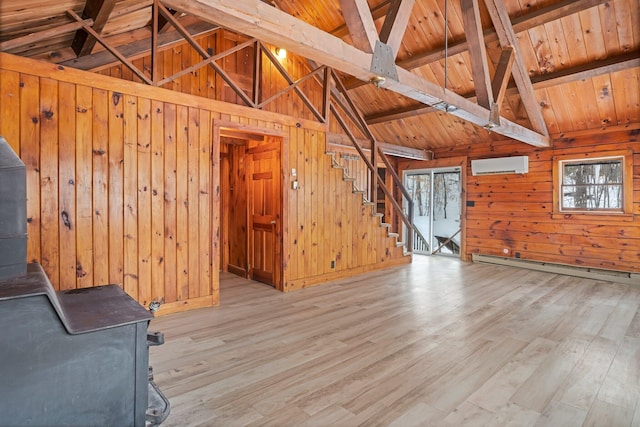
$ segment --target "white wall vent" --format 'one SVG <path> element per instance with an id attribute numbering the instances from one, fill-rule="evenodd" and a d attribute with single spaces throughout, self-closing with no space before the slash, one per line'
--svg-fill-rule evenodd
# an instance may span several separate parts
<path id="1" fill-rule="evenodd" d="M 472 175 L 475 176 L 482 175 L 505 174 L 523 174 L 528 172 L 528 156 L 513 156 L 515 157 L 510 157 L 486 159 L 474 160 L 471 161 Z"/>

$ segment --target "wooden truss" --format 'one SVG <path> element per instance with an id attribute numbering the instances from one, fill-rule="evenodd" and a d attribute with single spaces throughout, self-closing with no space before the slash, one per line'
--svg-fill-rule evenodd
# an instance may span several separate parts
<path id="1" fill-rule="evenodd" d="M 202 19 L 281 47 L 364 81 L 371 81 L 381 76 L 372 70 L 374 55 L 370 53 L 373 36 L 371 29 L 372 13 L 358 0 L 342 0 L 353 5 L 353 12 L 345 18 L 350 30 L 359 31 L 359 46 L 353 46 L 334 36 L 257 0 L 162 0 L 165 5 L 184 13 L 198 16 Z M 541 116 L 539 107 L 527 111 L 536 130 L 532 130 L 504 118 L 492 119 L 490 109 L 469 100 L 392 63 L 397 78 L 387 78 L 383 86 L 387 89 L 427 105 L 435 107 L 476 125 L 489 128 L 494 132 L 536 146 L 549 146 L 549 139 L 544 122 L 536 119 Z M 395 25 L 402 25 L 402 20 L 387 15 L 389 20 L 389 34 L 393 34 Z M 511 43 L 511 31 L 507 28 L 501 38 Z M 517 84 L 521 92 L 531 91 L 525 84 Z M 397 16 L 406 14 L 406 10 L 397 9 Z M 532 93 L 523 96 L 534 100 Z M 391 4 L 388 9 L 393 12 L 395 7 Z M 522 66 L 514 67 L 520 70 Z"/>
<path id="2" fill-rule="evenodd" d="M 151 45 L 144 49 L 141 42 L 134 48 L 139 52 L 151 52 L 151 70 L 141 70 L 129 59 L 106 41 L 92 25 L 93 18 L 83 19 L 73 11 L 68 11 L 69 16 L 76 20 L 74 27 L 82 30 L 86 33 L 74 64 L 80 63 L 87 57 L 85 46 L 100 43 L 110 53 L 145 83 L 155 86 L 162 86 L 203 67 L 212 67 L 218 76 L 224 80 L 246 106 L 261 109 L 287 93 L 294 92 L 318 121 L 324 123 L 334 120 L 343 131 L 364 162 L 368 170 L 368 186 L 364 190 L 370 203 L 375 206 L 378 195 L 378 188 L 382 190 L 399 220 L 412 230 L 412 200 L 386 155 L 388 151 L 413 158 L 428 159 L 427 152 L 378 142 L 369 128 L 363 116 L 351 99 L 341 80 L 333 69 L 325 65 L 318 65 L 308 60 L 310 72 L 296 81 L 274 54 L 271 49 L 256 38 L 250 38 L 223 52 L 211 52 L 203 48 L 194 38 L 191 30 L 182 24 L 175 15 L 175 11 L 168 9 L 156 0 L 153 3 L 152 38 L 145 41 Z M 162 36 L 168 26 L 173 26 L 178 34 L 201 56 L 202 60 L 167 77 L 160 78 L 157 68 L 157 58 L 161 45 L 177 41 L 174 37 Z M 245 91 L 217 62 L 228 56 L 248 48 L 253 48 L 254 69 L 251 93 Z M 268 61 L 288 85 L 263 100 L 261 89 L 263 60 Z M 385 39 L 394 43 L 396 53 L 402 35 L 395 26 L 405 27 L 409 13 L 394 3 L 390 6 L 395 18 L 388 21 Z M 321 105 L 317 107 L 303 91 L 302 84 L 312 79 L 321 86 L 323 95 Z M 378 174 L 379 161 L 384 164 L 393 182 L 391 190 Z M 368 143 L 369 155 L 354 132 L 359 132 Z M 407 233 L 408 238 L 407 247 L 411 249 L 413 233 Z M 398 201 L 394 193 L 400 194 L 404 201 Z M 408 207 L 406 212 L 403 204 Z"/>

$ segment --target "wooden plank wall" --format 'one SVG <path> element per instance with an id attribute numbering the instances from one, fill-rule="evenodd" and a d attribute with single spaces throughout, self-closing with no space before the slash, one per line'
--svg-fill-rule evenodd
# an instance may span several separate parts
<path id="1" fill-rule="evenodd" d="M 499 256 L 515 257 L 517 252 L 524 259 L 573 265 L 636 272 L 640 267 L 640 153 L 639 130 L 631 128 L 631 130 L 607 131 L 596 130 L 555 139 L 552 149 L 536 149 L 523 144 L 510 141 L 459 146 L 452 149 L 436 151 L 435 155 L 438 159 L 468 155 L 467 180 L 467 202 L 474 201 L 474 206 L 466 208 L 466 257 L 474 253 Z M 633 190 L 634 218 L 613 219 L 594 216 L 590 219 L 569 215 L 559 218 L 552 218 L 552 156 L 572 154 L 579 157 L 581 153 L 594 153 L 617 149 L 631 149 L 634 153 Z M 512 156 L 529 155 L 529 173 L 522 175 L 471 176 L 470 159 Z"/>
<path id="2" fill-rule="evenodd" d="M 155 300 L 166 303 L 169 311 L 181 305 L 196 306 L 211 305 L 217 301 L 217 274 L 212 274 L 213 253 L 211 211 L 218 206 L 213 189 L 217 184 L 218 176 L 212 173 L 217 163 L 211 159 L 215 148 L 211 136 L 212 111 L 133 93 L 91 86 L 92 75 L 72 76 L 77 82 L 57 80 L 44 66 L 32 73 L 28 63 L 22 71 L 1 70 L 0 81 L 2 93 L 12 102 L 0 104 L 1 132 L 26 164 L 28 179 L 28 260 L 41 262 L 56 289 L 72 289 L 111 283 L 117 283 L 144 306 Z M 10 120 L 14 106 L 20 114 L 16 122 Z"/>
<path id="3" fill-rule="evenodd" d="M 322 261 L 305 265 L 303 261 L 309 252 L 295 238 L 289 239 L 293 249 L 299 248 L 296 265 L 286 262 L 286 278 L 293 282 L 285 285 L 285 291 L 323 281 L 328 277 L 336 277 L 364 262 L 368 267 L 377 263 L 375 251 L 365 249 L 361 255 L 356 249 L 357 260 L 344 261 L 342 248 L 353 248 L 357 242 L 348 237 L 348 242 L 330 238 L 332 233 L 337 233 L 343 224 L 358 227 L 360 222 L 341 216 L 328 221 L 339 225 L 338 229 L 327 228 L 326 245 L 336 244 L 336 249 L 331 250 Z M 163 86 L 173 90 L 196 95 L 203 94 L 212 99 L 244 105 L 242 101 L 211 67 L 204 67 Z M 248 95 L 252 95 L 253 48 L 246 48 L 239 52 L 228 56 L 218 62 L 225 71 Z M 298 119 L 315 121 L 315 116 L 294 91 L 288 91 L 265 106 L 263 110 L 287 115 Z M 287 87 L 287 81 L 262 53 L 261 99 L 265 100 Z M 185 42 L 160 53 L 158 63 L 177 64 L 187 67 L 200 61 L 199 55 Z M 219 30 L 215 34 L 197 39 L 201 46 L 219 52 L 232 48 L 248 39 L 227 30 Z M 357 187 L 364 190 L 368 184 L 368 170 L 362 160 L 349 160 L 340 158 L 341 153 L 357 155 L 354 149 L 345 148 L 336 158 L 343 164 L 349 167 L 349 176 L 355 178 Z M 298 56 L 288 53 L 286 58 L 279 60 L 293 79 L 299 79 L 310 72 L 308 64 Z M 319 229 L 317 225 L 310 226 L 300 222 L 293 230 L 300 233 L 302 241 L 310 245 L 314 257 L 321 242 L 316 234 Z M 308 79 L 299 86 L 318 110 L 322 110 L 322 88 L 316 79 Z M 382 245 L 386 250 L 381 251 L 380 262 L 388 263 L 390 259 L 403 258 L 400 250 L 393 245 L 394 240 L 386 237 L 373 246 Z M 130 73 L 123 72 L 123 65 L 118 65 L 102 72 L 106 75 L 137 81 L 137 77 Z M 323 149 L 312 155 L 323 155 L 321 171 L 313 169 L 312 174 L 326 173 L 330 168 L 330 159 L 324 159 L 324 138 L 321 143 Z M 166 65 L 158 68 L 161 78 L 169 77 L 180 69 L 176 66 L 170 67 Z M 353 231 L 362 240 L 373 234 L 378 238 L 377 230 L 367 229 Z M 344 133 L 332 116 L 327 127 L 334 133 Z M 226 258 L 231 263 L 245 263 L 230 250 Z M 318 191 L 312 188 L 304 202 L 310 204 Z M 141 66 L 148 66 L 150 58 L 146 57 L 133 62 Z M 292 164 L 310 161 L 308 155 L 291 160 Z M 348 211 L 348 215 L 368 215 L 369 208 L 361 211 Z M 352 131 L 359 137 L 365 136 L 354 125 L 348 122 Z M 317 144 L 317 137 L 305 136 L 309 143 Z M 308 205 L 303 217 L 308 218 L 313 209 Z M 342 191 L 351 191 L 351 183 L 344 183 Z M 299 183 L 306 182 L 313 178 L 298 176 Z M 347 197 L 359 203 L 362 198 L 356 195 Z M 328 172 L 339 177 L 339 170 Z M 350 249 L 346 254 L 350 257 L 354 252 Z M 331 260 L 335 260 L 334 268 L 330 268 Z M 312 224 L 316 223 L 318 219 L 312 219 Z M 297 263 L 303 264 L 299 269 Z M 312 234 L 306 235 L 312 229 Z M 336 214 L 342 211 L 331 212 Z"/>
<path id="4" fill-rule="evenodd" d="M 163 313 L 216 304 L 219 297 L 219 145 L 213 138 L 215 121 L 265 129 L 288 137 L 288 155 L 284 161 L 286 171 L 296 167 L 302 190 L 290 190 L 290 174 L 284 174 L 285 195 L 284 290 L 290 290 L 357 272 L 409 261 L 391 238 L 379 236 L 384 233 L 351 192 L 350 183 L 342 182 L 340 171 L 332 169 L 325 151 L 325 126 L 318 123 L 193 96 L 0 53 L 0 132 L 12 145 L 28 167 L 28 260 L 41 262 L 57 289 L 70 289 L 115 282 L 144 305 L 155 299 L 164 301 Z"/>
<path id="5" fill-rule="evenodd" d="M 164 88 L 245 106 L 244 102 L 218 74 L 211 66 L 202 67 L 163 85 Z M 229 77 L 252 99 L 252 92 L 254 47 L 249 46 L 236 53 L 227 56 L 217 62 Z M 186 41 L 168 49 L 161 51 L 158 56 L 158 79 L 168 78 L 183 69 L 200 62 L 202 58 Z M 314 120 L 313 114 L 294 91 L 289 91 L 263 107 L 264 111 L 280 113 L 308 120 Z M 223 52 L 245 42 L 249 38 L 221 28 L 213 34 L 195 39 L 204 49 L 214 53 Z M 288 86 L 288 84 L 277 69 L 270 63 L 263 53 L 263 76 L 260 87 L 261 100 L 265 100 Z M 297 79 L 309 73 L 308 64 L 298 56 L 288 53 L 287 57 L 279 60 L 293 78 Z M 322 90 L 318 82 L 312 79 L 302 83 L 300 87 L 318 110 L 322 110 Z M 116 65 L 98 72 L 101 74 L 137 82 L 142 81 L 123 65 Z M 152 58 L 148 55 L 132 61 L 137 68 L 146 70 L 150 74 Z M 273 52 L 276 48 L 268 46 Z"/>
<path id="6" fill-rule="evenodd" d="M 289 137 L 289 168 L 296 168 L 300 190 L 289 190 L 289 219 L 288 242 L 285 246 L 284 255 L 288 280 L 285 284 L 285 290 L 297 289 L 332 279 L 393 265 L 410 262 L 410 256 L 403 256 L 403 248 L 395 246 L 395 239 L 387 236 L 386 228 L 380 227 L 380 220 L 372 215 L 371 207 L 362 205 L 362 195 L 352 193 L 352 183 L 343 180 L 342 170 L 331 168 L 331 159 L 325 152 L 325 133 L 303 128 L 291 127 Z"/>

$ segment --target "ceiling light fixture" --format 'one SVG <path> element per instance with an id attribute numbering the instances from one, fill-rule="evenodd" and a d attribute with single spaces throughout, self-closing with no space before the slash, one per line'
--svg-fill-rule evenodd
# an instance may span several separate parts
<path id="1" fill-rule="evenodd" d="M 281 48 L 275 48 L 275 52 L 276 56 L 280 59 L 285 59 L 287 55 L 287 51 L 285 49 Z"/>

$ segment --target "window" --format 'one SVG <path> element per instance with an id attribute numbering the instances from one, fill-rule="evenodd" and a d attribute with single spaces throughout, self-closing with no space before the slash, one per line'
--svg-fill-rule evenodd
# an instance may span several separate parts
<path id="1" fill-rule="evenodd" d="M 562 174 L 561 193 L 561 211 L 575 210 L 582 211 L 602 210 L 607 211 L 622 212 L 623 204 L 623 157 L 615 157 L 588 161 L 561 161 Z"/>
<path id="2" fill-rule="evenodd" d="M 632 208 L 632 153 L 622 151 L 618 152 L 598 153 L 599 157 L 589 158 L 576 158 L 576 156 L 559 156 L 554 158 L 554 183 L 557 187 L 554 192 L 554 212 L 565 214 L 575 213 L 582 214 L 631 214 Z"/>

